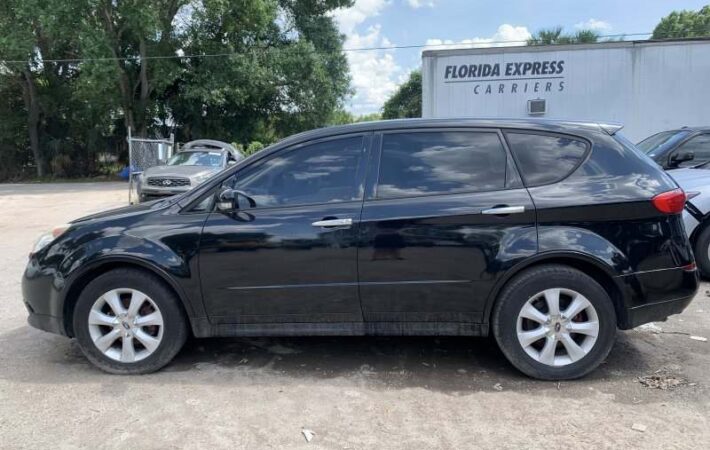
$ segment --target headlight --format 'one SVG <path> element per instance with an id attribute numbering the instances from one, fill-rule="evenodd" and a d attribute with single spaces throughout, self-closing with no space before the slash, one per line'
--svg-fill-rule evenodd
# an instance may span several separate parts
<path id="1" fill-rule="evenodd" d="M 41 235 L 34 245 L 31 254 L 35 254 L 44 248 L 69 229 L 70 224 L 63 224 L 57 226 L 46 232 Z"/>
<path id="2" fill-rule="evenodd" d="M 208 173 L 204 174 L 198 175 L 193 178 L 196 185 L 200 184 L 211 177 L 214 174 L 210 173 Z"/>

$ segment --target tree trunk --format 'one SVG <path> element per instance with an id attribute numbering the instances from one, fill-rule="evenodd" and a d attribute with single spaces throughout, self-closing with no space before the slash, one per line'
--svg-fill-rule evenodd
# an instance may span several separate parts
<path id="1" fill-rule="evenodd" d="M 30 146 L 36 166 L 36 173 L 39 178 L 43 177 L 46 172 L 45 168 L 46 164 L 40 148 L 39 139 L 40 108 L 37 90 L 33 77 L 28 69 L 23 69 L 23 79 L 21 83 L 23 90 L 23 97 L 27 113 L 27 123 Z"/>

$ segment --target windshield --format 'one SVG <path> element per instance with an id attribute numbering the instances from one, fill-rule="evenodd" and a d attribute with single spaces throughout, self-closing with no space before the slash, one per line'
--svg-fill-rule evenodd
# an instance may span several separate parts
<path id="1" fill-rule="evenodd" d="M 667 131 L 658 133 L 647 138 L 637 144 L 637 147 L 643 152 L 652 157 L 658 156 L 667 149 L 673 146 L 681 140 L 685 138 L 690 132 L 688 131 L 679 131 L 676 130 L 672 131 Z"/>
<path id="2" fill-rule="evenodd" d="M 221 152 L 207 151 L 187 151 L 185 152 L 180 152 L 172 156 L 167 163 L 168 165 L 197 166 L 220 167 L 222 164 L 222 156 Z"/>

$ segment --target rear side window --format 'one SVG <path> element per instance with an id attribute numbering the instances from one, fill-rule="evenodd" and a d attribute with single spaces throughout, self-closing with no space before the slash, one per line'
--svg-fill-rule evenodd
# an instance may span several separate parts
<path id="1" fill-rule="evenodd" d="M 377 198 L 391 198 L 437 194 L 503 189 L 505 184 L 506 155 L 498 134 L 493 132 L 444 131 L 433 132 L 392 133 L 383 135 L 382 152 L 377 193 Z"/>
<path id="2" fill-rule="evenodd" d="M 548 135 L 511 132 L 505 134 L 509 145 L 517 161 L 519 170 L 527 186 L 532 186 L 553 183 L 566 177 L 578 166 L 584 157 L 588 146 L 585 142 L 561 135 Z"/>

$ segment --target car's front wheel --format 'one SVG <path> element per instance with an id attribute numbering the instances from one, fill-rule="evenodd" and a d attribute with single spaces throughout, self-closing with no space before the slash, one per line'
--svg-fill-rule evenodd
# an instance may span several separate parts
<path id="1" fill-rule="evenodd" d="M 140 374 L 153 372 L 168 364 L 179 351 L 187 338 L 187 328 L 185 319 L 177 299 L 170 289 L 159 279 L 144 271 L 132 269 L 116 269 L 101 275 L 89 283 L 79 296 L 74 312 L 73 323 L 75 335 L 84 354 L 95 365 L 105 371 L 118 374 Z"/>
<path id="2" fill-rule="evenodd" d="M 559 265 L 546 265 L 530 269 L 513 278 L 502 290 L 494 310 L 492 324 L 495 337 L 504 354 L 515 367 L 531 377 L 548 380 L 574 379 L 585 375 L 595 369 L 607 356 L 613 345 L 616 331 L 616 316 L 612 302 L 607 293 L 595 280 L 582 272 L 570 267 Z"/>
<path id="3" fill-rule="evenodd" d="M 696 262 L 701 275 L 706 279 L 710 279 L 710 226 L 705 226 L 705 228 L 701 231 L 696 240 L 694 250 Z"/>

